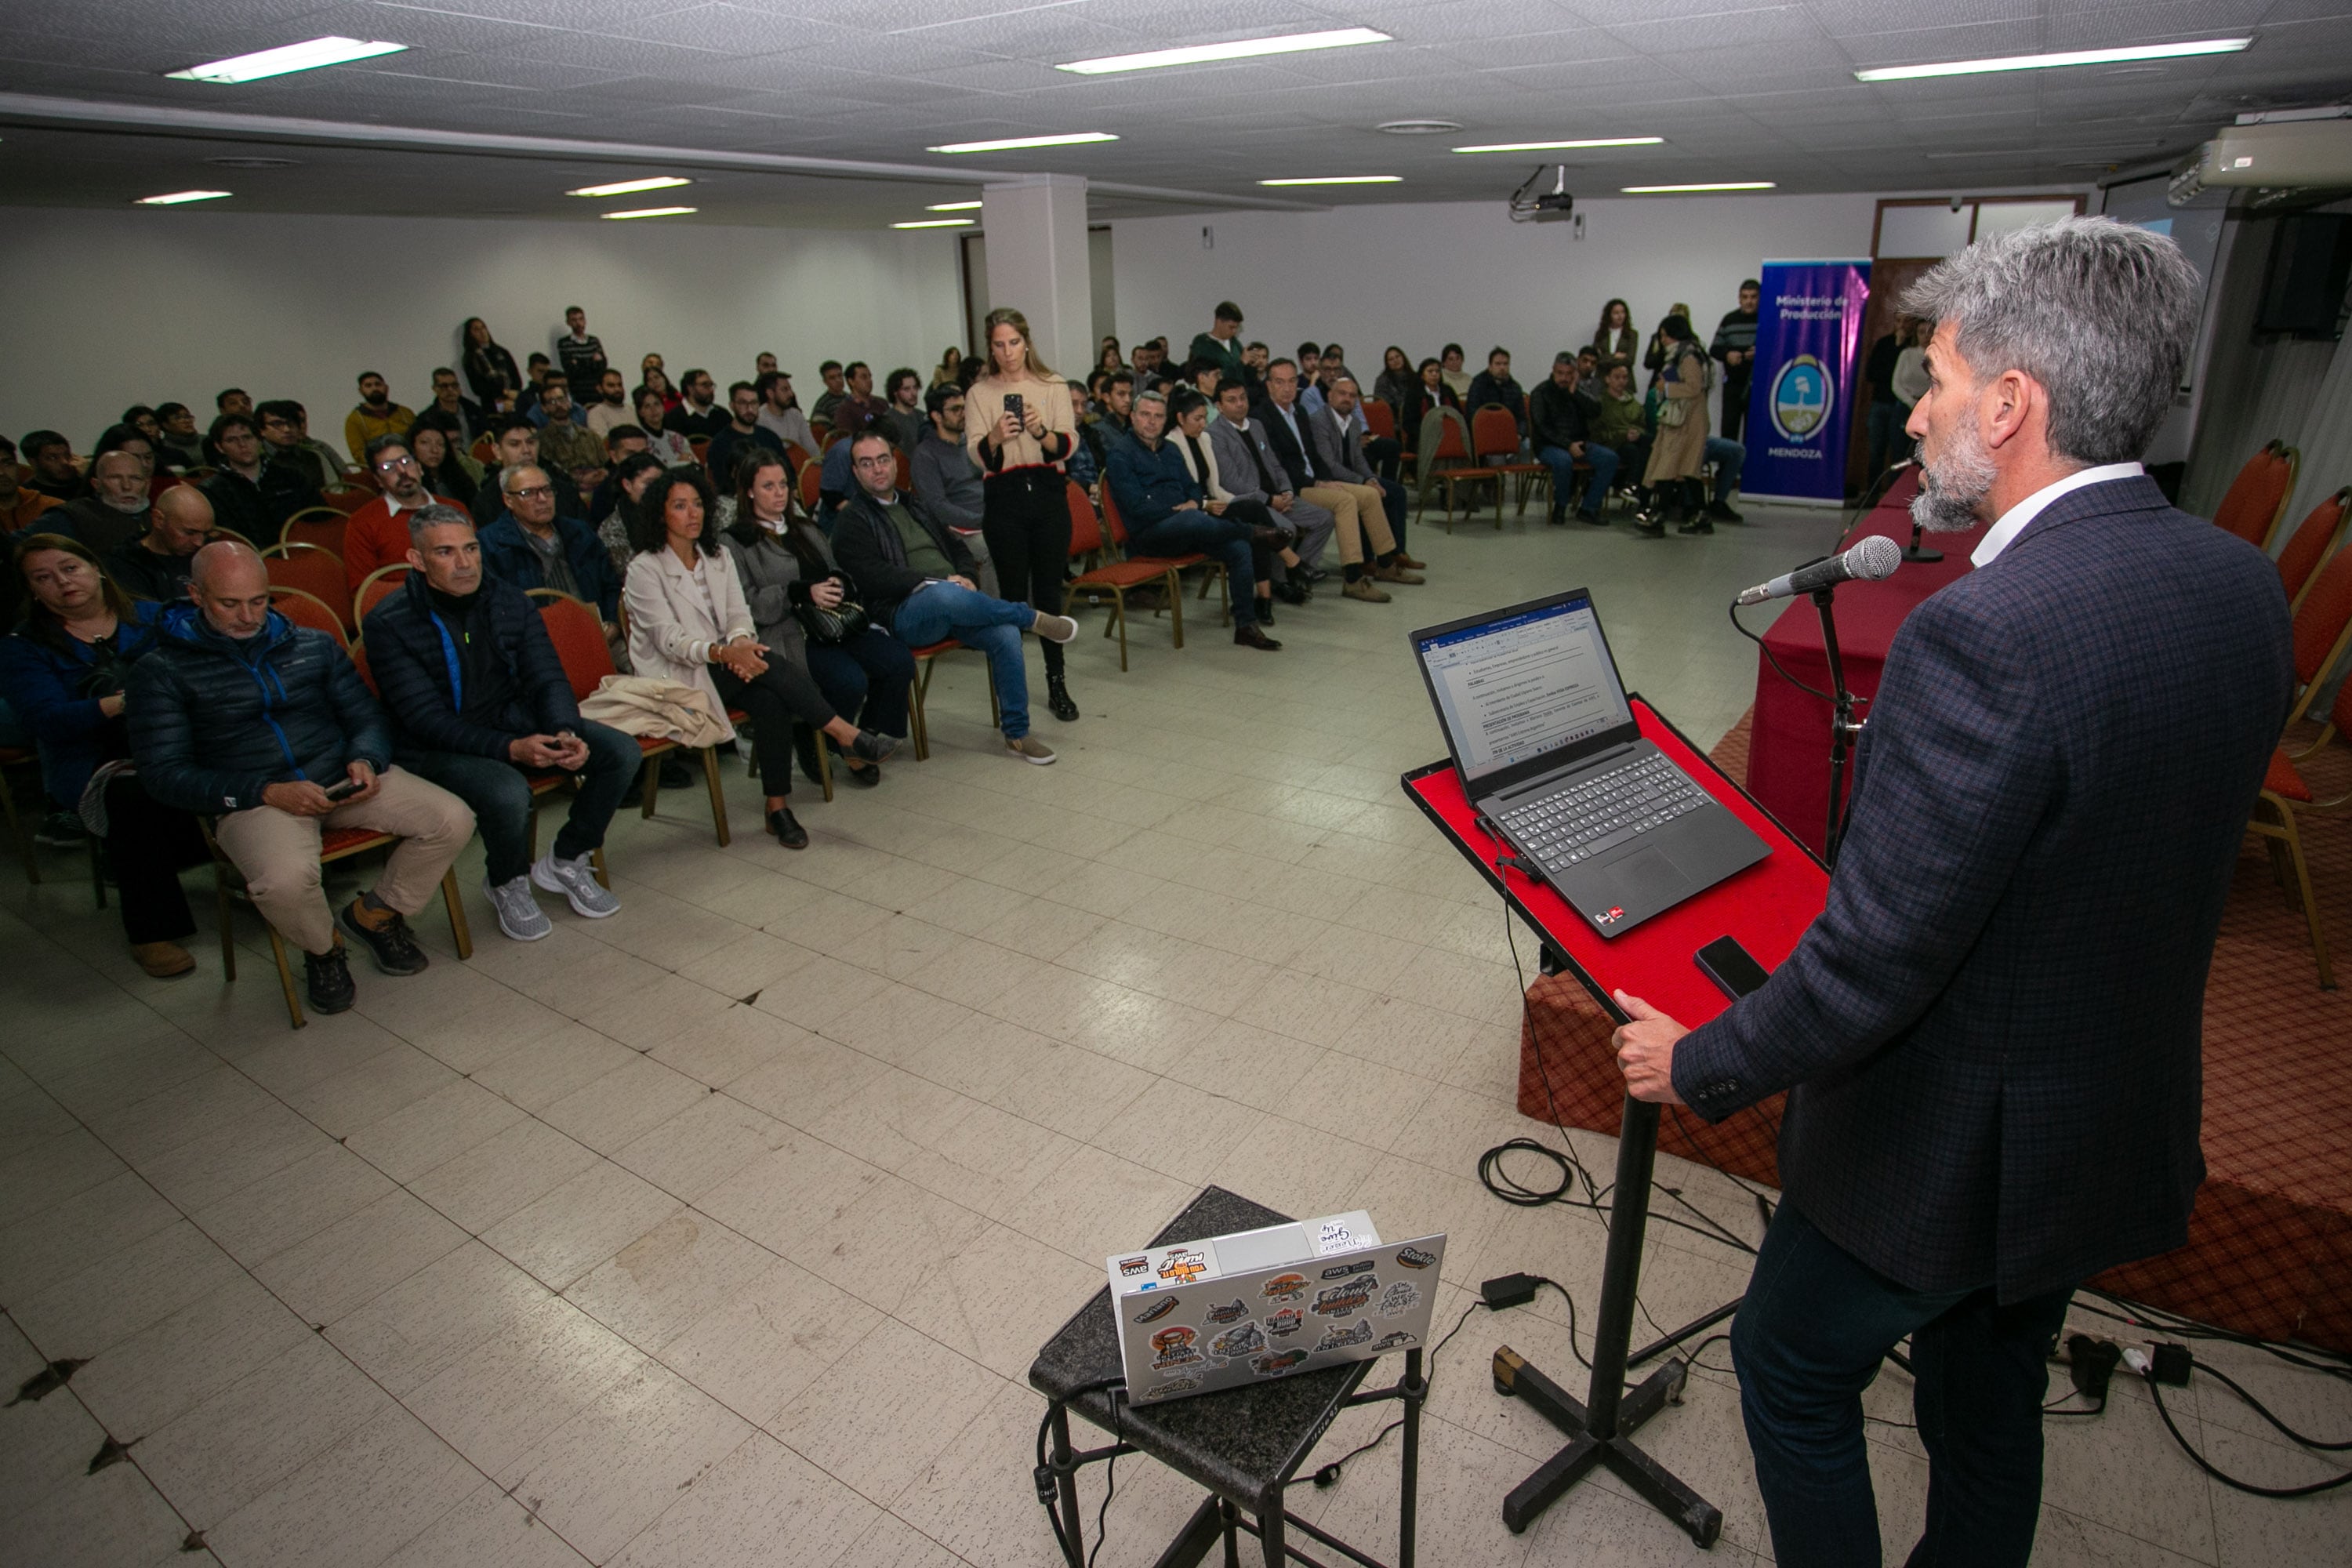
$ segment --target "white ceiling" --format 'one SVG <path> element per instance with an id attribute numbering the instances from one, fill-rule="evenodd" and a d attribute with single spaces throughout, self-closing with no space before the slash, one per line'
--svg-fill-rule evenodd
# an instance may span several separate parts
<path id="1" fill-rule="evenodd" d="M 870 227 L 978 191 L 962 161 L 923 151 L 940 142 L 1090 130 L 1118 132 L 1115 144 L 984 154 L 971 163 L 1247 199 L 1262 177 L 1394 173 L 1402 184 L 1279 193 L 1323 203 L 1495 199 L 1544 155 L 1454 156 L 1453 143 L 1610 135 L 1661 134 L 1664 146 L 1571 154 L 1570 189 L 1591 197 L 1627 184 L 1758 178 L 1791 191 L 1970 190 L 2074 182 L 2188 148 L 2241 110 L 2333 101 L 2352 89 L 2352 0 L 10 0 L 0 15 L 0 204 L 110 206 L 160 190 L 214 184 L 237 193 L 215 209 L 590 217 L 597 205 L 562 196 L 567 186 L 665 170 L 697 153 L 854 160 L 936 170 L 937 184 L 688 166 L 698 184 L 644 202 L 690 201 L 709 222 Z M 52 124 L 21 95 L 99 101 L 150 116 L 197 111 L 618 144 L 641 156 L 573 152 L 559 158 L 347 145 L 333 128 L 193 135 Z M 2164 63 L 1868 85 L 1852 79 L 1856 67 L 2239 34 L 2257 40 L 2246 53 Z M 1098 78 L 1051 68 L 1077 58 L 1346 26 L 1374 26 L 1396 43 Z M 195 63 L 329 34 L 407 43 L 400 55 L 238 86 L 167 80 L 164 73 Z M 1459 121 L 1460 134 L 1394 138 L 1371 128 L 1408 116 Z M 1185 205 L 1131 193 L 1096 199 L 1097 216 Z M 261 153 L 298 159 L 291 170 L 224 170 L 205 159 Z"/>

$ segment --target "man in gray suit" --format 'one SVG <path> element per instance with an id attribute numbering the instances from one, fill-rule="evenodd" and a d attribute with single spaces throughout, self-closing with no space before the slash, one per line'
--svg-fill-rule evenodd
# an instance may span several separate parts
<path id="1" fill-rule="evenodd" d="M 1331 513 L 1297 496 L 1289 488 L 1283 468 L 1259 426 L 1248 417 L 1249 395 L 1247 384 L 1230 377 L 1220 385 L 1217 404 L 1221 414 L 1209 425 L 1209 437 L 1221 483 L 1235 500 L 1263 503 L 1299 531 L 1294 550 L 1311 581 L 1328 576 L 1318 564 L 1324 548 L 1333 536 L 1337 523 Z M 1379 600 L 1389 596 L 1374 589 Z"/>
<path id="2" fill-rule="evenodd" d="M 1383 509 L 1399 554 L 1398 564 L 1412 570 L 1424 570 L 1426 563 L 1412 557 L 1406 547 L 1407 496 L 1402 484 L 1380 476 L 1365 447 L 1367 427 L 1360 415 L 1361 392 L 1352 377 L 1344 374 L 1330 382 L 1322 406 L 1308 415 L 1308 433 L 1315 445 L 1314 460 L 1318 471 L 1339 481 L 1379 489 L 1382 493 Z"/>

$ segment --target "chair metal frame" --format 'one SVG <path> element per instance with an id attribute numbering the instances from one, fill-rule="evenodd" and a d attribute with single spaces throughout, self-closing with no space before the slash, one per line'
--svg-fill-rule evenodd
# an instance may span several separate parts
<path id="1" fill-rule="evenodd" d="M 290 584 L 272 584 L 269 590 L 273 602 L 282 598 L 307 603 L 316 606 L 322 614 L 327 625 L 312 629 L 331 630 L 340 645 L 348 655 L 353 647 L 354 639 L 343 622 L 341 616 L 331 605 L 308 591 Z M 307 626 L 310 623 L 297 621 L 297 625 Z"/>
<path id="2" fill-rule="evenodd" d="M 365 615 L 381 597 L 394 590 L 388 585 L 374 600 L 370 598 L 371 590 L 382 580 L 395 585 L 415 569 L 404 563 L 393 563 L 371 572 L 362 582 L 352 595 L 352 615 L 350 624 L 356 628 L 363 622 Z"/>
<path id="3" fill-rule="evenodd" d="M 909 725 L 917 761 L 928 760 L 929 750 L 926 701 L 934 664 L 940 656 L 961 650 L 979 652 L 951 637 L 931 644 L 909 648 L 917 668 L 917 679 L 910 684 Z M 983 658 L 989 686 L 992 729 L 1001 726 L 1001 705 L 992 667 Z"/>
<path id="4" fill-rule="evenodd" d="M 2302 603 L 2344 539 L 2347 530 L 2352 530 L 2352 485 L 2347 485 L 2322 500 L 2303 521 L 2278 560 L 2283 580 L 2287 571 L 2287 559 L 2318 521 L 2323 510 L 2333 505 L 2336 514 L 2334 523 L 2326 531 L 2300 584 L 2291 586 L 2290 613 L 2300 609 Z"/>

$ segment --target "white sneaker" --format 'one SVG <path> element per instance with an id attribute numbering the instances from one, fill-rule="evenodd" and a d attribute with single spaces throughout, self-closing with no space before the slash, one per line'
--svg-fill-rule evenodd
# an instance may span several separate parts
<path id="1" fill-rule="evenodd" d="M 596 880 L 590 857 L 584 855 L 573 859 L 558 859 L 551 849 L 530 867 L 530 879 L 540 888 L 564 895 L 575 913 L 587 919 L 601 919 L 618 913 L 620 906 L 615 896 Z"/>
<path id="2" fill-rule="evenodd" d="M 1066 616 L 1038 613 L 1033 623 L 1033 630 L 1040 638 L 1066 645 L 1075 639 L 1078 629 L 1076 620 Z"/>
<path id="3" fill-rule="evenodd" d="M 534 942 L 545 938 L 551 931 L 551 922 L 537 905 L 530 888 L 530 879 L 526 874 L 503 884 L 493 884 L 486 880 L 483 887 L 494 906 L 501 930 L 509 938 L 520 942 Z"/>

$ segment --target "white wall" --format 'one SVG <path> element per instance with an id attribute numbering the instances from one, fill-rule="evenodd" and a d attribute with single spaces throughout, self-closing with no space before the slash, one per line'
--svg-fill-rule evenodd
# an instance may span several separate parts
<path id="1" fill-rule="evenodd" d="M 549 346 L 565 305 L 583 304 L 611 360 L 632 376 L 642 353 L 661 352 L 673 376 L 689 366 L 708 367 L 721 385 L 750 375 L 756 353 L 772 349 L 812 400 L 820 360 L 864 358 L 881 374 L 901 363 L 930 370 L 947 343 L 962 340 L 952 237 L 942 235 L 451 219 L 417 220 L 173 211 L 0 210 L 0 300 L 7 302 L 10 374 L 0 378 L 0 432 L 58 427 L 82 451 L 131 403 L 185 402 L 206 422 L 215 390 L 239 384 L 259 398 L 292 396 L 309 408 L 313 434 L 338 445 L 361 369 L 381 370 L 398 400 L 415 408 L 429 399 L 431 368 L 457 363 L 458 322 L 478 313 L 518 358 Z"/>
<path id="2" fill-rule="evenodd" d="M 1491 203 L 1346 207 L 1313 214 L 1245 213 L 1119 220 L 1114 226 L 1118 331 L 1123 343 L 1164 333 L 1178 362 L 1195 333 L 1208 329 L 1214 303 L 1230 298 L 1245 311 L 1244 340 L 1263 340 L 1283 355 L 1303 340 L 1340 340 L 1359 374 L 1376 374 L 1385 345 L 1400 344 L 1416 363 L 1450 341 L 1463 343 L 1473 372 L 1496 343 L 1509 349 L 1523 384 L 1547 374 L 1552 353 L 1590 342 L 1605 300 L 1624 297 L 1645 336 L 1674 302 L 1689 303 L 1702 340 L 1736 300 L 1737 285 L 1766 258 L 1867 257 L 1876 201 L 1874 195 L 1625 198 L 1579 201 L 1585 236 L 1575 239 L 1571 224 L 1512 224 L 1499 192 Z M 1214 248 L 1202 248 L 1202 226 L 1213 227 Z"/>

